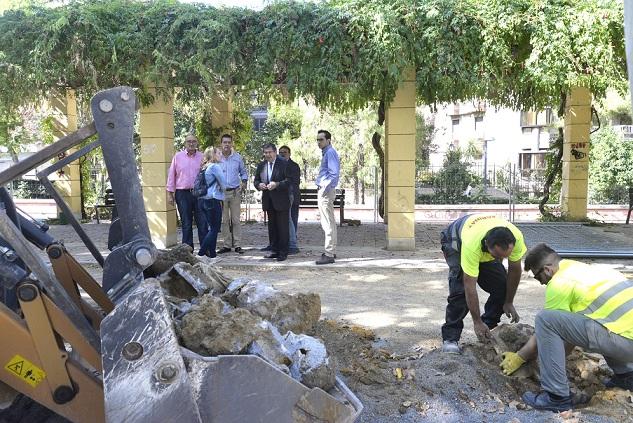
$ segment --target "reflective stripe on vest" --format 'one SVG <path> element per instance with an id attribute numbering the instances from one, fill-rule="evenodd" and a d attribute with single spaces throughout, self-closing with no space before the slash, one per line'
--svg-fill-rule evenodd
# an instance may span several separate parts
<path id="1" fill-rule="evenodd" d="M 633 289 L 633 281 L 627 280 L 617 283 L 594 299 L 591 304 L 579 313 L 583 314 L 588 317 L 592 318 L 599 323 L 609 328 L 609 324 L 615 323 L 618 325 L 625 322 L 616 323 L 621 318 L 633 310 L 633 298 L 625 299 L 626 297 L 621 298 L 625 301 L 611 307 L 610 310 L 602 310 L 598 316 L 593 317 L 592 315 L 599 311 L 605 304 L 623 294 L 625 290 Z"/>
<path id="2" fill-rule="evenodd" d="M 584 310 L 578 311 L 579 313 L 587 315 L 591 314 L 596 311 L 601 307 L 609 300 L 616 295 L 626 289 L 633 287 L 633 281 L 626 280 L 618 283 L 611 287 L 601 294 L 588 305 Z"/>
<path id="3" fill-rule="evenodd" d="M 596 320 L 598 322 L 604 325 L 615 322 L 633 309 L 633 298 L 620 305 L 616 308 L 608 315 L 604 318 Z"/>

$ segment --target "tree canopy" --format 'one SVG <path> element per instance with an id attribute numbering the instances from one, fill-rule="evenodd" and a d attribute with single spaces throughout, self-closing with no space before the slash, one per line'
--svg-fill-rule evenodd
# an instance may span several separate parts
<path id="1" fill-rule="evenodd" d="M 537 109 L 557 103 L 570 86 L 588 86 L 595 96 L 602 97 L 609 86 L 623 91 L 626 83 L 622 0 L 609 0 L 334 0 L 317 3 L 287 0 L 274 2 L 260 11 L 195 4 L 182 4 L 175 1 L 83 0 L 52 8 L 34 6 L 5 11 L 0 18 L 0 113 L 46 95 L 52 90 L 71 88 L 89 94 L 100 89 L 123 84 L 139 87 L 142 101 L 150 101 L 143 88 L 157 84 L 166 88 L 181 87 L 182 98 L 199 99 L 230 86 L 242 92 L 272 93 L 282 83 L 290 97 L 304 96 L 319 106 L 342 110 L 363 108 L 369 101 L 391 100 L 407 69 L 416 69 L 418 102 L 429 104 L 460 101 L 476 98 L 485 99 L 494 105 Z"/>

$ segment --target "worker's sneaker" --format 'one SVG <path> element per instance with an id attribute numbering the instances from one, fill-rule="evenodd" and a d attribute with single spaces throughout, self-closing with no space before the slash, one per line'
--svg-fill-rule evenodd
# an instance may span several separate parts
<path id="1" fill-rule="evenodd" d="M 335 261 L 334 257 L 327 256 L 324 252 L 319 259 L 316 262 L 317 265 L 331 264 L 335 262 Z"/>
<path id="2" fill-rule="evenodd" d="M 451 341 L 445 340 L 444 342 L 443 340 L 442 351 L 443 353 L 452 354 L 461 354 L 461 350 L 459 346 L 457 341 Z"/>
<path id="3" fill-rule="evenodd" d="M 627 390 L 633 391 L 633 372 L 630 372 L 622 374 L 616 374 L 611 378 L 604 381 L 605 387 L 610 388 L 619 388 Z"/>
<path id="4" fill-rule="evenodd" d="M 547 410 L 557 412 L 563 412 L 572 409 L 572 401 L 571 396 L 562 397 L 561 399 L 555 399 L 546 391 L 542 391 L 538 393 L 526 392 L 522 397 L 524 403 L 536 409 L 543 410 Z"/>

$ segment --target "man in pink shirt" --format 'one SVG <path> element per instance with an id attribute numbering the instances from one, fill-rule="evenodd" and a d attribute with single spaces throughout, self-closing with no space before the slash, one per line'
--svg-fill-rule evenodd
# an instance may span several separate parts
<path id="1" fill-rule="evenodd" d="M 198 240 L 203 240 L 206 235 L 208 230 L 204 214 L 198 203 L 198 199 L 193 196 L 192 191 L 197 174 L 200 170 L 203 158 L 203 154 L 197 150 L 198 146 L 198 140 L 195 135 L 191 134 L 185 138 L 185 150 L 179 152 L 174 155 L 168 173 L 166 189 L 168 193 L 168 200 L 170 205 L 173 205 L 175 201 L 181 221 L 182 231 L 182 243 L 188 244 L 193 248 L 193 220 L 195 217 L 198 233 Z"/>

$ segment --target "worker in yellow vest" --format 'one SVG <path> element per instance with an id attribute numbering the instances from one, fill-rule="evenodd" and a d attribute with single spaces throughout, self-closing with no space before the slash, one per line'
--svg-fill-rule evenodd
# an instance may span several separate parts
<path id="1" fill-rule="evenodd" d="M 457 219 L 441 232 L 441 246 L 446 262 L 449 267 L 449 295 L 447 301 L 445 323 L 442 327 L 443 349 L 444 353 L 460 354 L 458 342 L 463 328 L 463 321 L 469 311 L 472 317 L 475 333 L 482 342 L 491 338 L 490 329 L 496 327 L 504 313 L 515 322 L 519 322 L 519 316 L 515 309 L 513 302 L 521 275 L 521 259 L 527 250 L 523 236 L 519 229 L 510 222 L 491 214 L 470 214 Z M 484 313 L 480 314 L 477 284 L 490 295 L 484 306 Z M 504 268 L 503 261 L 508 258 L 508 271 Z"/>
<path id="2" fill-rule="evenodd" d="M 590 265 L 572 260 L 564 260 L 551 248 L 544 244 L 538 244 L 527 253 L 525 260 L 525 271 L 531 271 L 540 284 L 547 285 L 544 310 L 538 313 L 535 320 L 535 335 L 517 353 L 506 352 L 501 366 L 505 374 L 512 374 L 525 362 L 535 358 L 538 353 L 542 391 L 538 393 L 527 392 L 522 396 L 525 403 L 537 409 L 563 411 L 573 408 L 565 366 L 567 352 L 577 345 L 586 351 L 602 354 L 615 376 L 605 382 L 605 386 L 633 390 L 633 282 L 620 272 L 598 265 Z"/>

